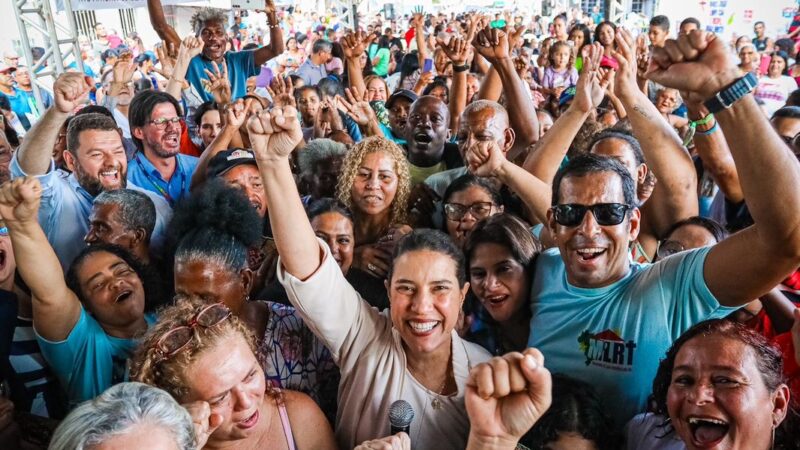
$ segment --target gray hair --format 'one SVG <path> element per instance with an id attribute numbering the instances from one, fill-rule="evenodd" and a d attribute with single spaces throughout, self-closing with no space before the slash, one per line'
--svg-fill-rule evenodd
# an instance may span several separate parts
<path id="1" fill-rule="evenodd" d="M 145 242 L 149 242 L 156 224 L 156 209 L 153 202 L 147 195 L 142 192 L 130 189 L 115 189 L 117 190 L 104 191 L 94 199 L 93 206 L 110 205 L 117 205 L 119 218 L 126 230 L 132 231 L 140 228 L 145 230 L 146 236 Z"/>
<path id="2" fill-rule="evenodd" d="M 228 19 L 225 11 L 215 8 L 202 8 L 191 16 L 190 23 L 192 29 L 196 35 L 199 35 L 206 23 L 218 21 L 222 23 L 223 28 L 227 26 Z"/>
<path id="3" fill-rule="evenodd" d="M 306 176 L 311 174 L 317 167 L 319 163 L 328 159 L 339 157 L 343 158 L 347 152 L 347 147 L 343 144 L 329 139 L 322 138 L 316 139 L 309 142 L 298 155 L 298 164 L 301 176 Z"/>
<path id="4" fill-rule="evenodd" d="M 191 417 L 187 411 L 182 407 L 165 391 L 148 385 L 136 382 L 125 382 L 113 386 L 94 399 L 83 403 L 73 410 L 56 429 L 48 450 L 84 450 L 101 444 L 114 436 L 123 435 L 136 425 L 145 424 L 149 427 L 159 426 L 173 436 L 179 448 L 183 450 L 195 450 L 195 435 Z"/>
<path id="5" fill-rule="evenodd" d="M 312 47 L 312 53 L 317 54 L 324 51 L 328 53 L 332 52 L 333 47 L 331 42 L 324 40 L 320 39 L 315 42 Z"/>
<path id="6" fill-rule="evenodd" d="M 489 100 L 481 99 L 472 102 L 466 107 L 462 113 L 462 118 L 466 118 L 471 114 L 490 109 L 494 112 L 494 116 L 499 119 L 505 124 L 505 128 L 509 128 L 509 117 L 506 109 L 500 103 Z"/>

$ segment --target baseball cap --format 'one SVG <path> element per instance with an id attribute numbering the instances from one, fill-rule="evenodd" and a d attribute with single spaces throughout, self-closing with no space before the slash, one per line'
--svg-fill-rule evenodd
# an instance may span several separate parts
<path id="1" fill-rule="evenodd" d="M 403 98 L 407 99 L 412 103 L 418 99 L 418 95 L 414 92 L 410 90 L 404 89 L 399 89 L 393 93 L 388 99 L 386 103 L 386 108 L 391 108 L 394 101 L 399 98 Z"/>
<path id="2" fill-rule="evenodd" d="M 5 73 L 12 72 L 17 70 L 15 67 L 11 66 L 8 65 L 4 63 L 0 63 L 0 73 Z"/>
<path id="3" fill-rule="evenodd" d="M 251 150 L 238 148 L 218 152 L 209 162 L 207 169 L 207 177 L 212 178 L 220 176 L 237 166 L 245 164 L 257 165 L 254 154 Z"/>

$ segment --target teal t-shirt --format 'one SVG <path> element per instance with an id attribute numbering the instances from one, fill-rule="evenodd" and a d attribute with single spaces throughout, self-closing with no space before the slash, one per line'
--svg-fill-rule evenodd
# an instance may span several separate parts
<path id="1" fill-rule="evenodd" d="M 565 266 L 557 248 L 549 249 L 539 255 L 531 295 L 532 320 L 528 345 L 538 348 L 545 355 L 545 364 L 552 373 L 563 373 L 589 383 L 596 389 L 619 429 L 636 414 L 645 411 L 647 397 L 652 391 L 652 385 L 659 363 L 671 345 L 685 330 L 704 320 L 723 317 L 736 309 L 722 307 L 709 290 L 703 276 L 703 266 L 710 247 L 675 254 L 655 264 L 631 263 L 631 270 L 625 278 L 607 287 L 591 289 L 572 286 L 567 282 Z"/>
<path id="2" fill-rule="evenodd" d="M 48 341 L 37 334 L 37 338 L 42 354 L 67 392 L 70 407 L 74 407 L 79 403 L 94 398 L 113 385 L 128 380 L 127 361 L 136 346 L 137 340 L 116 338 L 106 334 L 97 321 L 82 308 L 80 317 L 65 341 L 57 342 Z M 144 315 L 149 326 L 155 323 L 155 316 Z"/>
<path id="3" fill-rule="evenodd" d="M 228 76 L 231 85 L 232 99 L 237 99 L 243 97 L 246 93 L 246 82 L 248 78 L 258 75 L 260 72 L 260 67 L 256 66 L 254 55 L 255 50 L 248 50 L 236 52 L 225 52 L 225 58 L 227 66 Z M 203 101 L 213 101 L 213 95 L 204 88 L 201 80 L 209 78 L 205 75 L 204 69 L 214 73 L 214 69 L 210 60 L 204 58 L 202 54 L 191 58 L 185 78 L 195 89 Z"/>

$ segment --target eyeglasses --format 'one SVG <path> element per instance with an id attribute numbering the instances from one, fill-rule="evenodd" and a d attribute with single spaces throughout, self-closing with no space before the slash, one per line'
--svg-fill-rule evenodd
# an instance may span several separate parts
<path id="1" fill-rule="evenodd" d="M 444 211 L 448 220 L 459 221 L 465 216 L 467 212 L 470 212 L 473 217 L 478 220 L 484 219 L 490 215 L 494 204 L 491 202 L 477 202 L 470 205 L 464 205 L 453 203 L 446 203 L 444 206 Z"/>
<path id="2" fill-rule="evenodd" d="M 608 226 L 619 225 L 624 219 L 628 211 L 632 209 L 629 205 L 617 203 L 602 203 L 591 205 L 569 204 L 557 205 L 552 208 L 555 220 L 559 225 L 570 227 L 575 227 L 581 224 L 587 211 L 591 210 L 598 224 L 602 226 Z"/>
<path id="3" fill-rule="evenodd" d="M 198 326 L 205 328 L 210 328 L 215 326 L 227 319 L 231 315 L 231 311 L 222 303 L 214 303 L 204 308 L 200 311 L 185 325 L 174 328 L 166 333 L 157 341 L 153 347 L 162 360 L 168 359 L 181 351 L 191 342 L 194 335 L 193 329 Z"/>
<path id="4" fill-rule="evenodd" d="M 676 241 L 670 240 L 665 240 L 660 243 L 657 249 L 656 255 L 659 260 L 663 259 L 669 256 L 686 250 L 684 246 L 680 243 Z"/>
<path id="5" fill-rule="evenodd" d="M 152 120 L 148 122 L 156 127 L 157 129 L 162 130 L 166 129 L 168 123 L 173 124 L 180 124 L 181 118 L 176 116 L 171 118 L 161 118 Z"/>

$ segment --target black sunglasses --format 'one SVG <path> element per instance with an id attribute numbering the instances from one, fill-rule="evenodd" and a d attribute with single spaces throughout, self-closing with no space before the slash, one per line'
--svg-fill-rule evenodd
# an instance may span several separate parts
<path id="1" fill-rule="evenodd" d="M 569 204 L 556 205 L 552 208 L 555 220 L 559 225 L 570 227 L 575 227 L 581 224 L 587 211 L 591 210 L 598 224 L 602 226 L 609 226 L 618 225 L 623 222 L 627 212 L 633 208 L 629 205 L 618 203 L 602 203 L 591 205 Z"/>

